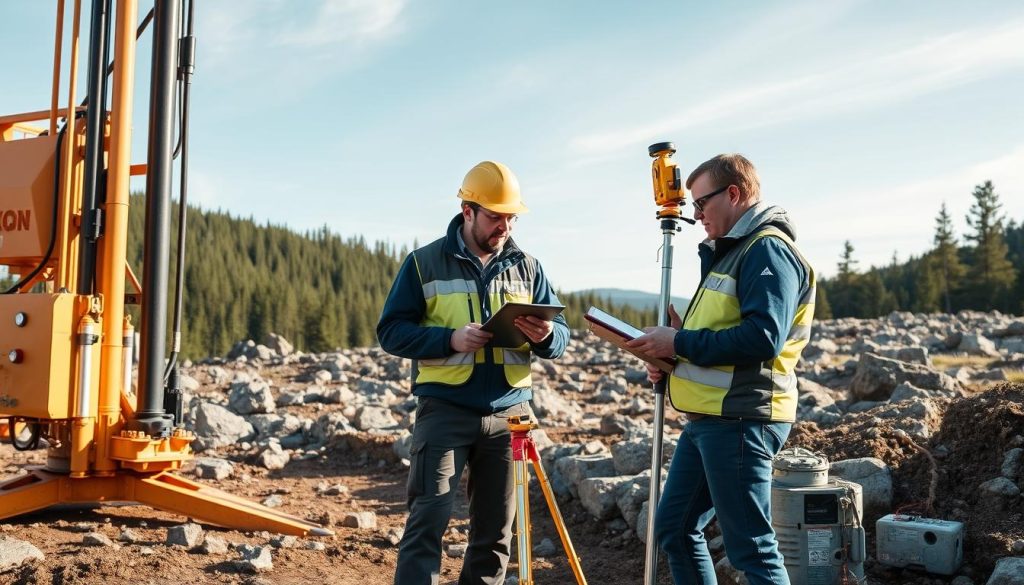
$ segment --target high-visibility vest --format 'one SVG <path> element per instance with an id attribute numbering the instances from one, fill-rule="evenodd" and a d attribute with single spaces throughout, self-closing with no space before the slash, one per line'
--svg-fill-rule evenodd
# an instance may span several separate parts
<path id="1" fill-rule="evenodd" d="M 736 246 L 714 264 L 695 295 L 682 327 L 687 330 L 709 329 L 715 332 L 741 324 L 740 302 L 737 296 L 737 283 L 743 258 L 756 241 L 764 237 L 775 237 L 784 241 L 803 265 L 809 277 L 809 286 L 801 298 L 787 338 L 779 355 L 759 364 L 739 366 L 729 365 L 702 367 L 680 357 L 670 379 L 669 390 L 670 402 L 675 409 L 686 412 L 765 421 L 795 421 L 798 397 L 795 369 L 802 350 L 809 341 L 814 308 L 816 278 L 813 269 L 786 234 L 775 227 L 768 227 L 753 234 L 748 241 Z"/>
<path id="2" fill-rule="evenodd" d="M 478 283 L 479 273 L 472 267 L 452 255 L 447 249 L 444 237 L 414 252 L 414 257 L 427 309 L 420 325 L 458 329 L 473 321 L 482 322 L 481 287 Z M 455 386 L 463 384 L 471 378 L 475 364 L 486 363 L 486 352 L 492 352 L 493 363 L 502 365 L 507 380 L 512 388 L 530 387 L 532 383 L 530 366 L 531 354 L 529 343 L 516 348 L 482 348 L 474 353 L 462 352 L 444 358 L 416 360 L 413 365 L 413 378 L 417 384 L 436 383 Z M 535 258 L 517 250 L 524 258 L 499 274 L 488 284 L 486 301 L 492 315 L 504 304 L 510 302 L 533 303 L 534 280 L 537 271 Z"/>

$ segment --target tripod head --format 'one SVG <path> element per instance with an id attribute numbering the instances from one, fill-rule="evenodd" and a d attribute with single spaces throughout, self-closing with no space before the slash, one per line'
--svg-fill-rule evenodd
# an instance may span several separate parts
<path id="1" fill-rule="evenodd" d="M 510 416 L 507 420 L 509 430 L 515 433 L 520 433 L 527 432 L 538 427 L 538 423 L 528 415 L 521 416 Z"/>
<path id="2" fill-rule="evenodd" d="M 652 165 L 652 177 L 655 202 L 658 207 L 656 218 L 661 219 L 681 219 L 690 223 L 695 223 L 694 219 L 683 217 L 681 207 L 685 203 L 686 195 L 679 168 L 671 156 L 677 151 L 673 142 L 661 142 L 650 145 L 648 149 L 649 155 L 653 158 Z"/>

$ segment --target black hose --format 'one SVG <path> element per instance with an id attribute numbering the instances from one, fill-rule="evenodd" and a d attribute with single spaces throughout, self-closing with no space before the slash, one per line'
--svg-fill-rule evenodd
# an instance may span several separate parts
<path id="1" fill-rule="evenodd" d="M 180 105 L 181 109 L 178 147 L 181 154 L 179 189 L 179 216 L 177 240 L 175 294 L 172 327 L 172 350 L 164 374 L 165 385 L 177 365 L 180 352 L 181 323 L 182 317 L 187 208 L 188 164 L 188 134 L 191 79 L 194 67 L 194 52 L 195 42 L 193 34 L 194 10 L 194 0 L 189 0 L 187 24 L 185 35 L 181 38 L 183 51 L 179 51 L 179 84 L 181 95 Z"/>
<path id="2" fill-rule="evenodd" d="M 67 120 L 64 126 L 59 130 L 57 139 L 54 169 L 53 202 L 50 237 L 48 245 L 42 261 L 30 272 L 2 294 L 12 294 L 18 292 L 26 283 L 31 281 L 37 274 L 43 270 L 49 261 L 55 245 L 59 206 L 59 193 L 61 154 L 61 144 L 67 129 L 71 121 Z M 75 118 L 80 114 L 76 113 Z"/>

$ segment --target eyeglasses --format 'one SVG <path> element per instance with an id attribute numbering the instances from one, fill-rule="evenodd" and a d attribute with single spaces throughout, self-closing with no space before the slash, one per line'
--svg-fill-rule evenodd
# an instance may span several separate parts
<path id="1" fill-rule="evenodd" d="M 494 213 L 482 208 L 478 208 L 477 213 L 482 215 L 493 223 L 500 223 L 507 220 L 509 225 L 513 225 L 518 221 L 519 216 L 515 214 L 500 214 Z"/>
<path id="2" fill-rule="evenodd" d="M 696 211 L 703 214 L 706 203 L 713 197 L 727 190 L 732 185 L 726 185 L 704 196 L 693 200 L 692 204 Z"/>

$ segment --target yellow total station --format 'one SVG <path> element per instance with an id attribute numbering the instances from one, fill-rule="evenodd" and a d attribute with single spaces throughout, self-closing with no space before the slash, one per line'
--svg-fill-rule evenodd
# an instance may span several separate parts
<path id="1" fill-rule="evenodd" d="M 681 175 L 680 169 L 671 156 L 677 151 L 672 142 L 662 142 L 653 144 L 648 147 L 649 155 L 653 158 L 652 165 L 652 179 L 655 202 L 658 208 L 657 218 L 682 218 L 681 206 L 685 203 L 686 194 Z"/>

